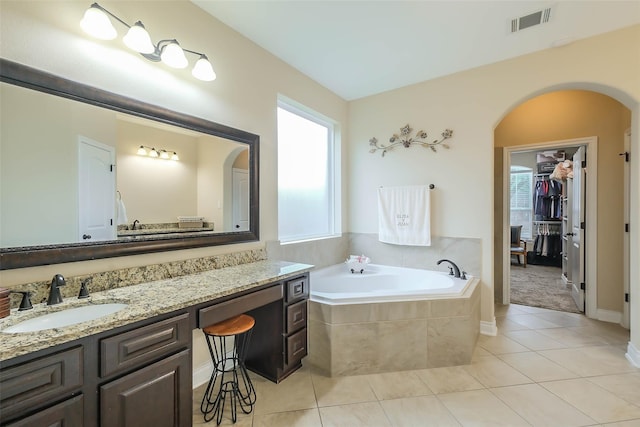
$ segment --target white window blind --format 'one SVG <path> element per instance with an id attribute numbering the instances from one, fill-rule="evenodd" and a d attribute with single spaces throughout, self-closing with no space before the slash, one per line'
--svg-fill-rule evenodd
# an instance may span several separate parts
<path id="1" fill-rule="evenodd" d="M 520 166 L 512 166 L 510 176 L 510 225 L 523 225 L 521 237 L 524 239 L 532 239 L 533 202 L 533 173 L 532 169 Z"/>

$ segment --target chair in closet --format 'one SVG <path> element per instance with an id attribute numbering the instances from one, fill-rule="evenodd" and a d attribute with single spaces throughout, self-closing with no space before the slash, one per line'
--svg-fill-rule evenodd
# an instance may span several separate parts
<path id="1" fill-rule="evenodd" d="M 515 255 L 519 265 L 521 264 L 520 259 L 521 255 L 523 259 L 523 265 L 526 269 L 527 259 L 527 246 L 525 240 L 521 239 L 522 225 L 516 226 L 511 226 L 510 244 L 510 253 L 512 256 Z"/>

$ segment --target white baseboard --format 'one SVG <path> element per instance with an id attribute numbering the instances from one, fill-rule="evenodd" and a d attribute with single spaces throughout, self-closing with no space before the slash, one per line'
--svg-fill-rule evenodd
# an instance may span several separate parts
<path id="1" fill-rule="evenodd" d="M 495 336 L 497 335 L 497 327 L 496 322 L 494 317 L 493 321 L 488 322 L 486 321 L 480 321 L 480 332 L 482 335 Z"/>
<path id="2" fill-rule="evenodd" d="M 597 309 L 596 316 L 597 320 L 608 322 L 612 323 L 621 324 L 622 320 L 622 312 L 601 309 Z"/>
<path id="3" fill-rule="evenodd" d="M 208 382 L 210 378 L 213 371 L 213 364 L 211 361 L 207 361 L 207 362 L 197 367 L 194 367 L 193 374 L 193 382 L 192 387 L 194 389 Z"/>
<path id="4" fill-rule="evenodd" d="M 636 348 L 630 341 L 628 344 L 627 352 L 625 355 L 626 357 L 635 367 L 640 368 L 640 349 Z"/>

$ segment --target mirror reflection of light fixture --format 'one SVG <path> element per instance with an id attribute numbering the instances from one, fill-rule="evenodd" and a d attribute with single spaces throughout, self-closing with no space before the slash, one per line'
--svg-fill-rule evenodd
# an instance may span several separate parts
<path id="1" fill-rule="evenodd" d="M 172 150 L 160 149 L 156 149 L 152 147 L 140 145 L 136 152 L 139 155 L 144 156 L 148 156 L 152 158 L 157 158 L 165 160 L 171 160 L 178 161 L 179 157 L 176 152 Z"/>
<path id="2" fill-rule="evenodd" d="M 162 62 L 173 68 L 185 68 L 190 64 L 184 53 L 186 52 L 199 57 L 192 70 L 192 75 L 199 80 L 212 81 L 216 79 L 216 75 L 210 62 L 205 54 L 187 49 L 181 47 L 176 39 L 164 39 L 155 44 L 151 40 L 150 36 L 141 21 L 137 21 L 133 26 L 128 24 L 101 6 L 97 3 L 93 3 L 85 13 L 80 23 L 83 30 L 94 37 L 104 40 L 112 40 L 117 36 L 117 32 L 113 26 L 109 16 L 128 28 L 127 34 L 123 37 L 123 41 L 127 47 L 139 53 L 148 60 L 155 62 Z"/>

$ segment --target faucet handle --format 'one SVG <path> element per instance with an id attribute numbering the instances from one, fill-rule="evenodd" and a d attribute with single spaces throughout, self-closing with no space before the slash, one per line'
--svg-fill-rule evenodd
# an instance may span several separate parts
<path id="1" fill-rule="evenodd" d="M 454 275 L 453 268 L 454 267 L 448 266 L 449 270 L 449 275 L 453 276 Z"/>
<path id="2" fill-rule="evenodd" d="M 92 279 L 93 278 L 89 277 L 81 281 L 81 286 L 79 292 L 78 299 L 82 299 L 87 298 L 89 297 L 88 284 L 91 283 Z"/>
<path id="3" fill-rule="evenodd" d="M 466 271 L 462 270 L 462 273 L 460 278 L 463 280 L 467 280 L 466 273 Z"/>
<path id="4" fill-rule="evenodd" d="M 18 311 L 23 311 L 28 310 L 33 308 L 32 304 L 30 299 L 31 293 L 30 291 L 11 291 L 11 293 L 20 294 L 22 294 L 22 297 L 20 305 Z"/>

